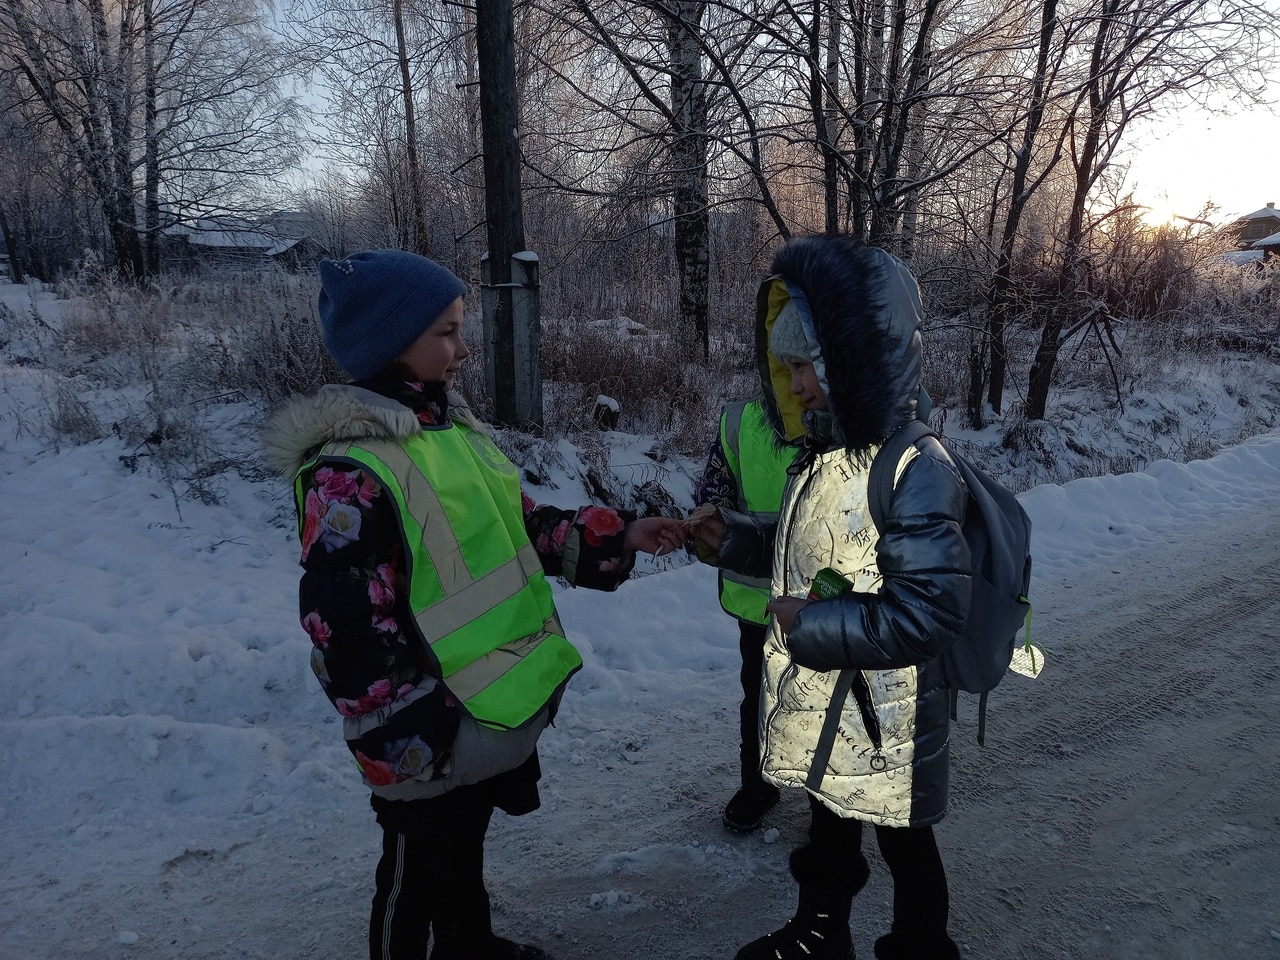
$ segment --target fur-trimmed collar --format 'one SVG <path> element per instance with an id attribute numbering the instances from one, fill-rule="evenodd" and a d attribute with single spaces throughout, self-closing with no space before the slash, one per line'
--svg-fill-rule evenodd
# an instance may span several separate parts
<path id="1" fill-rule="evenodd" d="M 777 277 L 804 292 L 824 364 L 828 391 L 828 406 L 846 448 L 859 454 L 883 443 L 900 424 L 915 418 L 921 379 L 922 358 L 920 329 L 923 313 L 918 286 L 905 265 L 887 252 L 837 234 L 791 239 L 773 257 L 771 280 Z M 766 411 L 776 430 L 784 421 L 778 406 L 791 398 L 777 396 L 771 381 L 767 350 L 769 296 L 762 294 L 758 302 L 756 336 Z"/>
<path id="2" fill-rule="evenodd" d="M 271 417 L 263 436 L 264 452 L 270 466 L 280 474 L 290 479 L 320 445 L 333 440 L 359 440 L 378 439 L 402 441 L 419 434 L 425 427 L 413 409 L 380 393 L 360 386 L 329 384 L 321 387 L 315 395 L 293 398 Z M 448 393 L 448 418 L 450 423 L 461 422 L 475 429 L 484 430 L 460 395 Z"/>

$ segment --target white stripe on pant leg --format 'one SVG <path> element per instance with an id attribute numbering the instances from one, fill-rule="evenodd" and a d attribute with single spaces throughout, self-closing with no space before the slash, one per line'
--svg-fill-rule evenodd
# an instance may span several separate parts
<path id="1" fill-rule="evenodd" d="M 384 916 L 382 943 L 382 960 L 391 960 L 391 929 L 395 911 L 395 904 L 402 887 L 404 868 L 404 856 L 406 839 L 404 834 L 397 833 L 396 852 L 396 864 L 391 891 L 388 895 Z"/>

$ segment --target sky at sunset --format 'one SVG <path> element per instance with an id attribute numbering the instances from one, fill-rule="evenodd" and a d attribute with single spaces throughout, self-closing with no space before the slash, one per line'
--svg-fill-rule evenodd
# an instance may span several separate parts
<path id="1" fill-rule="evenodd" d="M 1185 108 L 1133 131 L 1128 152 L 1121 158 L 1130 162 L 1129 183 L 1138 201 L 1152 208 L 1147 220 L 1164 222 L 1174 215 L 1195 217 L 1209 200 L 1220 208 L 1215 220 L 1229 220 L 1264 207 L 1269 202 L 1280 204 L 1280 177 L 1276 176 L 1274 158 L 1280 150 L 1280 108 L 1245 107 L 1232 114 Z M 1280 91 L 1280 77 L 1272 90 Z"/>

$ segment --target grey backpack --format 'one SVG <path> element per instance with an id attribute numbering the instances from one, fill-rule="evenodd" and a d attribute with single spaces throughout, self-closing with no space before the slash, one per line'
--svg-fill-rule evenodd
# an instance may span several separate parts
<path id="1" fill-rule="evenodd" d="M 956 717 L 957 694 L 960 690 L 980 694 L 978 743 L 984 743 L 987 693 L 996 687 L 1009 668 L 1021 629 L 1030 624 L 1031 606 L 1028 597 L 1031 569 L 1031 520 L 1011 491 L 955 451 L 947 450 L 968 489 L 969 502 L 962 528 L 973 558 L 971 612 L 959 638 L 940 656 L 946 682 L 951 689 L 951 716 Z M 893 492 L 895 468 L 908 448 L 926 436 L 939 436 L 926 422 L 916 419 L 901 426 L 877 452 L 870 469 L 868 493 L 870 511 L 878 533 L 882 534 Z"/>

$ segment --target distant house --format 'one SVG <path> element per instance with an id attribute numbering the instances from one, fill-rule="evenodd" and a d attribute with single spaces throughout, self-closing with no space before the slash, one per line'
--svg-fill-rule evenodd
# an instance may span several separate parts
<path id="1" fill-rule="evenodd" d="M 1271 237 L 1280 231 L 1280 210 L 1277 210 L 1273 202 L 1269 202 L 1265 207 L 1243 216 L 1237 220 L 1233 226 L 1237 232 L 1238 244 L 1241 248 L 1250 248 L 1257 242 Z"/>
<path id="2" fill-rule="evenodd" d="M 266 251 L 265 256 L 278 263 L 291 273 L 295 273 L 314 268 L 318 261 L 330 255 L 329 251 L 318 241 L 311 237 L 300 237 L 302 238 L 280 240 L 270 249 Z"/>
<path id="3" fill-rule="evenodd" d="M 176 224 L 163 230 L 164 261 L 173 268 L 186 269 L 209 266 L 250 266 L 273 260 L 292 272 L 308 268 L 327 255 L 327 250 L 317 241 L 309 237 L 287 237 L 263 229 L 256 223 L 228 219 L 201 219 L 188 224 Z"/>
<path id="4" fill-rule="evenodd" d="M 1273 257 L 1280 256 L 1280 231 L 1279 231 L 1254 242 L 1249 245 L 1250 252 L 1261 252 L 1265 260 L 1269 260 Z"/>

